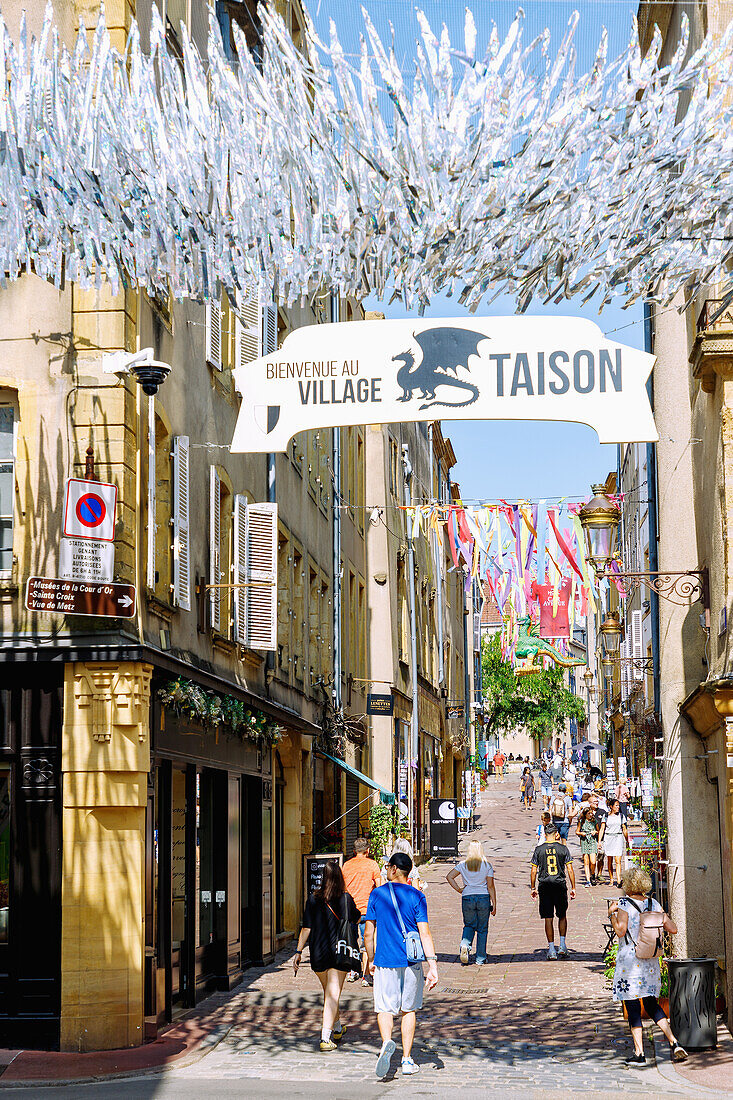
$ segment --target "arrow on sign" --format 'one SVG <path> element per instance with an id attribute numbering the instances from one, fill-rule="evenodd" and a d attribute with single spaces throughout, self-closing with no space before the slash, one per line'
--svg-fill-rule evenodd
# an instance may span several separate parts
<path id="1" fill-rule="evenodd" d="M 126 608 L 131 606 L 133 602 L 129 596 L 125 595 L 117 600 L 117 603 Z"/>

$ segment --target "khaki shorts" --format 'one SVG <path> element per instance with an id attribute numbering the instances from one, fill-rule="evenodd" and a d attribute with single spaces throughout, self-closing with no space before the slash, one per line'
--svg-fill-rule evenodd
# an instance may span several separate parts
<path id="1" fill-rule="evenodd" d="M 412 966 L 397 968 L 376 967 L 374 971 L 374 1008 L 377 1013 L 384 1012 L 395 1015 L 401 1012 L 415 1012 L 423 1007 L 424 976 L 421 962 Z"/>

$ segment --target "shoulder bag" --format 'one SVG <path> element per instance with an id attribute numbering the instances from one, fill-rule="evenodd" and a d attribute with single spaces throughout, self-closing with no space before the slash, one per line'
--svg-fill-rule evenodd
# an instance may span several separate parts
<path id="1" fill-rule="evenodd" d="M 392 902 L 396 912 L 405 946 L 406 953 L 409 965 L 423 961 L 425 956 L 420 935 L 418 931 L 407 931 L 396 898 L 392 883 L 388 883 L 391 896 Z"/>
<path id="2" fill-rule="evenodd" d="M 360 966 L 360 953 L 358 945 L 358 936 L 355 923 L 348 919 L 348 902 L 344 893 L 343 899 L 346 912 L 346 916 L 340 918 L 327 901 L 325 904 L 338 922 L 335 942 L 332 947 L 334 960 L 338 964 L 354 969 Z"/>
<path id="3" fill-rule="evenodd" d="M 634 941 L 627 931 L 626 940 L 634 945 L 636 957 L 642 960 L 647 960 L 662 957 L 664 950 L 664 930 L 663 925 L 665 915 L 663 911 L 653 911 L 650 898 L 644 911 L 628 895 L 624 900 L 628 901 L 640 914 L 638 940 Z"/>

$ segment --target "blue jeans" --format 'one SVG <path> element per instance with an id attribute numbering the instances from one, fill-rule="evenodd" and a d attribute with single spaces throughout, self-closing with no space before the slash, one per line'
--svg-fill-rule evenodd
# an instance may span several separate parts
<path id="1" fill-rule="evenodd" d="M 461 900 L 464 926 L 462 936 L 461 945 L 470 948 L 475 933 L 476 936 L 476 963 L 482 963 L 486 961 L 486 947 L 489 919 L 491 911 L 491 898 L 487 895 L 463 895 Z"/>

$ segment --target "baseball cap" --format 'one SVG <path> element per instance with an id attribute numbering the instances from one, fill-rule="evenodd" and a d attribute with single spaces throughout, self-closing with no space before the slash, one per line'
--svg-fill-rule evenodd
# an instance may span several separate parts
<path id="1" fill-rule="evenodd" d="M 550 822 L 544 826 L 544 830 L 546 834 L 553 833 L 557 833 L 557 826 L 554 822 Z"/>

